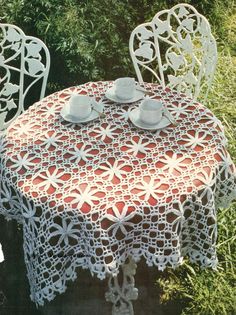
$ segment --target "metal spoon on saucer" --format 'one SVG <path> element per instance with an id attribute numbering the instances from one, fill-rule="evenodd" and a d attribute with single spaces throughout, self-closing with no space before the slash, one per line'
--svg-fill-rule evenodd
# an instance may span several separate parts
<path id="1" fill-rule="evenodd" d="M 99 114 L 99 117 L 104 118 L 106 115 L 102 112 L 95 108 L 94 104 L 91 106 L 93 107 L 91 108 Z M 94 99 L 93 102 L 96 102 Z"/>
<path id="2" fill-rule="evenodd" d="M 164 107 L 164 114 L 174 126 L 177 126 L 177 122 L 176 121 L 172 115 L 166 107 Z"/>
<path id="3" fill-rule="evenodd" d="M 156 93 L 154 93 L 150 91 L 148 91 L 144 88 L 138 85 L 136 85 L 136 90 L 139 91 L 143 92 L 146 96 L 147 95 L 151 96 L 155 94 Z"/>

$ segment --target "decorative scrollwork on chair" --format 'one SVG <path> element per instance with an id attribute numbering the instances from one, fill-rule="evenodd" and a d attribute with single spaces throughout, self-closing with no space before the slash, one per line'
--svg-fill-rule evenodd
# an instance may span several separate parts
<path id="1" fill-rule="evenodd" d="M 211 32 L 210 26 L 206 18 L 197 12 L 195 8 L 187 4 L 179 4 L 168 10 L 163 10 L 156 14 L 151 22 L 142 24 L 136 27 L 131 34 L 129 45 L 130 53 L 139 82 L 142 84 L 144 80 L 143 77 L 146 70 L 150 71 L 156 81 L 164 87 L 175 88 L 178 92 L 182 92 L 195 99 L 198 97 L 201 92 L 207 97 L 208 92 L 212 82 L 216 66 L 217 58 L 217 51 L 216 42 Z"/>
<path id="2" fill-rule="evenodd" d="M 122 280 L 120 285 L 117 276 L 110 276 L 108 281 L 109 291 L 105 295 L 107 301 L 113 303 L 112 311 L 112 315 L 134 315 L 133 309 L 132 300 L 136 300 L 138 297 L 138 289 L 134 287 L 135 283 L 134 277 L 136 273 L 136 268 L 137 266 L 134 260 L 130 256 L 122 267 Z"/>
<path id="3" fill-rule="evenodd" d="M 50 55 L 48 49 L 44 43 L 36 37 L 26 36 L 22 30 L 16 26 L 8 24 L 0 24 L 0 130 L 7 128 L 12 121 L 25 110 L 25 100 L 28 93 L 33 86 L 40 90 L 39 93 L 39 99 L 44 97 L 47 81 L 50 65 Z M 36 86 L 37 81 L 40 85 Z"/>

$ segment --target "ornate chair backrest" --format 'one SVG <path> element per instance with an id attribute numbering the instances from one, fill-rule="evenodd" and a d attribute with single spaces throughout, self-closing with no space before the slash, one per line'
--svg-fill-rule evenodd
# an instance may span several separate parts
<path id="1" fill-rule="evenodd" d="M 212 83 L 217 61 L 217 51 L 216 42 L 211 32 L 210 26 L 206 18 L 197 12 L 195 8 L 187 4 L 178 4 L 170 9 L 161 11 L 155 15 L 151 22 L 142 24 L 136 27 L 131 34 L 129 45 L 130 53 L 139 82 L 143 83 L 145 73 L 150 72 L 157 82 L 161 84 L 164 88 L 167 87 L 173 88 L 195 99 L 199 96 L 200 92 L 204 93 L 205 99 Z"/>
<path id="2" fill-rule="evenodd" d="M 50 65 L 50 54 L 45 44 L 37 38 L 25 35 L 21 29 L 13 25 L 0 23 L 0 131 L 5 129 L 14 119 L 24 111 L 26 107 L 25 102 L 26 97 L 33 86 L 34 86 L 38 94 L 38 100 L 44 97 L 47 81 Z"/>

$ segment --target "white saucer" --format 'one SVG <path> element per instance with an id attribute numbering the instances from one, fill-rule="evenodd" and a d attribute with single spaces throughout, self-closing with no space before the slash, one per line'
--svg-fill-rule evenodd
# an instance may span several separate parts
<path id="1" fill-rule="evenodd" d="M 163 116 L 163 117 L 160 122 L 159 122 L 156 124 L 149 124 L 145 123 L 141 120 L 140 120 L 139 116 L 140 112 L 139 108 L 136 108 L 129 112 L 129 117 L 131 121 L 135 126 L 140 128 L 142 129 L 151 130 L 155 130 L 164 128 L 171 124 L 167 117 Z"/>
<path id="2" fill-rule="evenodd" d="M 115 86 L 113 86 L 107 90 L 105 94 L 106 98 L 112 101 L 119 103 L 125 103 L 123 104 L 135 102 L 143 98 L 144 94 L 142 91 L 135 90 L 134 92 L 134 96 L 132 98 L 125 100 L 120 98 L 116 96 L 115 91 Z"/>
<path id="3" fill-rule="evenodd" d="M 79 118 L 69 114 L 68 111 L 68 104 L 66 104 L 62 109 L 60 113 L 63 119 L 69 122 L 74 123 L 85 123 L 93 120 L 99 117 L 99 113 L 96 111 L 92 109 L 92 110 L 89 116 L 85 118 L 81 119 L 79 119 Z M 95 101 L 93 101 L 92 104 L 92 106 L 100 112 L 102 113 L 103 111 L 103 107 L 104 107 L 102 103 L 98 103 Z"/>

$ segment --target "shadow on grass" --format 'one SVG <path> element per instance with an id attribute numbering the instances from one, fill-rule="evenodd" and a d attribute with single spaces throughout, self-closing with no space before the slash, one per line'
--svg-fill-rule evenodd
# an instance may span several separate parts
<path id="1" fill-rule="evenodd" d="M 0 234 L 0 241 L 2 244 L 5 257 L 5 261 L 0 264 L 0 314 L 3 315 L 88 315 L 106 315 L 111 314 L 111 304 L 106 302 L 104 296 L 107 289 L 107 280 L 103 281 L 91 276 L 88 270 L 78 269 L 78 279 L 74 282 L 68 283 L 68 287 L 65 293 L 57 296 L 54 300 L 37 309 L 35 305 L 29 298 L 30 291 L 26 271 L 22 246 L 22 232 L 15 221 L 6 221 L 1 215 L 0 220 L 1 229 Z M 136 286 L 139 290 L 139 299 L 133 303 L 135 312 L 135 315 L 177 315 L 181 314 L 182 306 L 178 303 L 174 302 L 170 302 L 165 305 L 160 305 L 157 296 L 157 290 L 154 283 L 158 275 L 156 268 L 151 268 L 147 267 L 145 262 L 141 261 L 138 265 L 136 277 Z"/>

